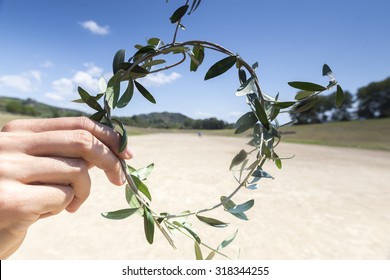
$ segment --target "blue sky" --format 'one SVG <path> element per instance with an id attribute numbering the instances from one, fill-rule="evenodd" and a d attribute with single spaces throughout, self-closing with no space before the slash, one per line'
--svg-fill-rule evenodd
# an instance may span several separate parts
<path id="1" fill-rule="evenodd" d="M 358 88 L 390 76 L 390 16 L 390 2 L 386 0 L 356 1 L 330 0 L 326 1 L 304 0 L 203 0 L 198 10 L 183 21 L 188 30 L 179 32 L 177 41 L 197 39 L 212 41 L 240 54 L 249 63 L 259 62 L 258 74 L 263 91 L 270 95 L 280 94 L 281 100 L 293 99 L 296 91 L 288 86 L 287 82 L 297 80 L 310 81 L 326 85 L 327 81 L 321 74 L 322 65 L 326 63 L 331 67 L 337 79 L 345 90 L 355 93 Z M 0 0 L 0 95 L 34 99 L 54 105 L 82 109 L 87 109 L 69 101 L 78 98 L 76 89 L 79 84 L 93 93 L 98 92 L 97 81 L 101 76 L 110 77 L 113 54 L 123 47 L 130 56 L 134 51 L 134 44 L 145 43 L 145 38 L 158 37 L 167 42 L 171 41 L 174 30 L 169 18 L 173 11 L 186 1 L 171 0 L 167 3 L 163 0 L 104 0 L 89 1 L 85 0 Z M 194 118 L 216 117 L 232 122 L 249 110 L 243 99 L 234 95 L 238 83 L 236 71 L 232 70 L 225 75 L 205 82 L 203 77 L 209 67 L 223 56 L 206 51 L 206 61 L 195 74 L 189 71 L 189 60 L 185 65 L 150 78 L 143 82 L 158 101 L 156 105 L 151 104 L 137 94 L 128 107 L 116 111 L 115 115 L 132 115 L 142 113 L 168 111 L 182 113 Z"/>

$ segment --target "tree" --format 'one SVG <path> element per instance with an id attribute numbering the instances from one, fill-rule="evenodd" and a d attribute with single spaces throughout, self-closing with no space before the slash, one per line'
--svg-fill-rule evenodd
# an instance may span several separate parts
<path id="1" fill-rule="evenodd" d="M 334 104 L 335 100 L 336 92 L 334 92 L 328 95 L 321 95 L 317 97 L 317 101 L 315 105 L 309 109 L 302 112 L 290 111 L 290 115 L 292 119 L 296 120 L 296 124 L 305 124 L 324 123 L 330 121 L 347 121 L 352 119 L 352 114 L 350 110 L 353 104 L 353 97 L 349 91 L 344 92 L 344 97 L 343 104 L 337 109 Z M 303 104 L 311 102 L 310 100 L 302 102 Z"/>
<path id="2" fill-rule="evenodd" d="M 331 121 L 349 121 L 353 119 L 355 114 L 356 113 L 352 112 L 352 108 L 354 103 L 354 99 L 352 95 L 349 91 L 345 91 L 344 93 L 344 97 L 342 105 L 338 108 L 333 107 L 331 110 Z M 329 98 L 332 100 L 336 99 L 335 98 L 335 94 L 337 93 L 332 93 Z"/>
<path id="3" fill-rule="evenodd" d="M 380 82 L 375 82 L 371 83 L 367 86 L 360 88 L 357 93 L 358 104 L 358 108 L 357 113 L 359 117 L 364 118 L 377 118 L 390 117 L 390 77 Z"/>
<path id="4" fill-rule="evenodd" d="M 326 96 L 318 96 L 317 102 L 315 106 L 314 106 L 309 109 L 302 112 L 292 111 L 290 111 L 290 115 L 292 119 L 296 120 L 296 124 L 307 124 L 322 123 L 327 121 L 329 116 L 325 113 L 332 108 L 333 104 L 333 98 L 332 100 Z M 310 100 L 306 101 L 302 102 L 303 106 L 306 102 L 307 104 L 311 101 Z"/>

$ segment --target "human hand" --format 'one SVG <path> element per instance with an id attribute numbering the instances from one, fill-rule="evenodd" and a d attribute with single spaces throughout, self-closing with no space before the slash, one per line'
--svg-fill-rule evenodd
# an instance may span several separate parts
<path id="1" fill-rule="evenodd" d="M 119 159 L 131 159 L 135 153 L 128 147 L 118 155 L 117 152 L 120 140 L 120 135 L 110 128 L 92 121 L 85 117 L 78 117 L 74 118 L 40 119 L 18 120 L 12 121 L 6 124 L 0 133 L 0 259 L 6 258 L 16 251 L 22 243 L 30 225 L 42 218 L 57 214 L 65 209 L 69 212 L 75 212 L 87 198 L 90 192 L 91 180 L 88 173 L 88 169 L 95 166 L 105 171 L 107 177 L 114 185 L 121 185 L 125 183 L 125 175 L 122 171 Z"/>

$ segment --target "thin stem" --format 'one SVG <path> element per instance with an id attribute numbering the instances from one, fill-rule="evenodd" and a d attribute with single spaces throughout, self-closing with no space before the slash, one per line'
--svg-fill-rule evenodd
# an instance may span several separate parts
<path id="1" fill-rule="evenodd" d="M 173 39 L 172 44 L 175 44 L 178 31 L 181 21 L 181 18 L 176 25 L 176 26 Z"/>
<path id="2" fill-rule="evenodd" d="M 197 242 L 191 235 L 186 232 L 182 230 L 182 228 L 174 224 L 169 222 L 170 221 L 165 221 L 165 223 L 174 228 L 187 237 L 193 240 L 195 241 L 193 242 Z M 217 250 L 212 248 L 212 247 L 202 242 L 200 242 L 200 246 L 201 245 L 207 248 L 224 257 L 232 260 L 232 258 L 231 258 L 225 254 L 224 254 Z"/>
<path id="3" fill-rule="evenodd" d="M 171 68 L 175 67 L 183 63 L 186 59 L 186 55 L 183 51 L 182 55 L 183 53 L 183 58 L 178 62 L 174 64 L 168 66 L 155 70 L 149 72 L 149 74 L 156 73 L 162 71 L 167 70 Z"/>

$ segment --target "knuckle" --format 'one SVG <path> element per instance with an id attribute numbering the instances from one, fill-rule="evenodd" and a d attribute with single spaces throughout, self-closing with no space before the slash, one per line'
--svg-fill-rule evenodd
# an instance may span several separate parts
<path id="1" fill-rule="evenodd" d="M 18 120 L 13 120 L 9 122 L 4 125 L 1 131 L 4 132 L 8 132 L 13 131 L 17 128 L 20 121 Z"/>
<path id="2" fill-rule="evenodd" d="M 93 135 L 87 131 L 83 130 L 77 130 L 74 132 L 73 139 L 73 140 L 77 146 L 77 148 L 83 152 L 90 151 L 94 145 L 95 139 Z"/>
<path id="3" fill-rule="evenodd" d="M 68 158 L 62 160 L 67 166 L 68 167 L 67 172 L 68 175 L 71 176 L 77 175 L 84 174 L 88 173 L 88 164 L 85 160 L 81 159 L 72 159 Z"/>
<path id="4" fill-rule="evenodd" d="M 80 126 L 79 128 L 83 130 L 92 131 L 95 125 L 95 124 L 92 120 L 87 117 L 83 116 L 77 118 L 77 122 Z"/>

